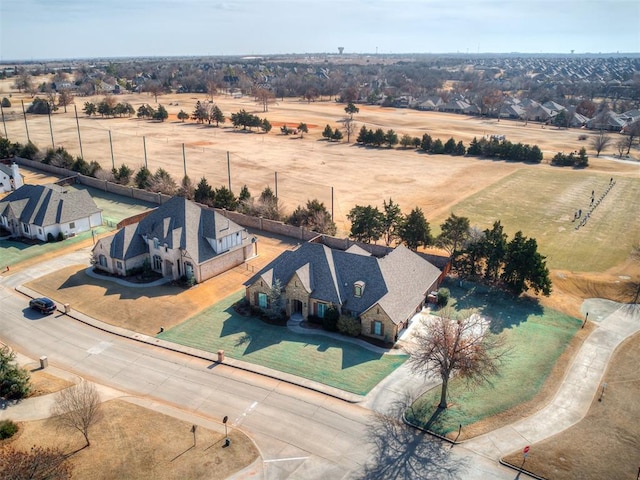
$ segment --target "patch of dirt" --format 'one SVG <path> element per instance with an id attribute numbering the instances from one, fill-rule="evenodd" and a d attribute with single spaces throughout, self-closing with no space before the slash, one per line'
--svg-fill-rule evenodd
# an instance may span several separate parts
<path id="1" fill-rule="evenodd" d="M 635 478 L 638 472 L 637 461 L 640 448 L 640 431 L 637 420 L 640 416 L 640 403 L 637 399 L 640 388 L 640 377 L 637 366 L 640 361 L 640 334 L 636 334 L 621 345 L 614 354 L 605 374 L 606 388 L 603 396 L 595 395 L 587 416 L 576 425 L 544 441 L 531 446 L 524 468 L 542 477 L 556 480 L 585 479 L 612 479 Z M 504 460 L 514 465 L 521 466 L 523 458 L 521 451 L 504 456 Z"/>
<path id="2" fill-rule="evenodd" d="M 54 393 L 69 387 L 73 385 L 73 383 L 58 377 L 51 375 L 44 371 L 39 369 L 35 369 L 30 371 L 30 381 L 32 389 L 29 397 L 35 397 Z"/>

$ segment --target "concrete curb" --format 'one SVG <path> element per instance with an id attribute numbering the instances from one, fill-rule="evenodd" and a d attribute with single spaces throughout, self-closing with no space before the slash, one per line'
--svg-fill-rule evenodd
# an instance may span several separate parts
<path id="1" fill-rule="evenodd" d="M 67 312 L 65 307 L 56 302 L 57 307 L 59 312 L 87 325 L 118 336 L 179 353 L 202 359 L 216 364 L 220 364 L 257 374 L 314 391 L 351 403 L 357 403 L 363 401 L 365 397 L 293 375 L 277 371 L 269 368 L 230 358 L 226 358 L 220 363 L 217 354 L 194 348 L 180 345 L 175 343 L 131 331 L 123 328 L 110 325 L 69 308 Z M 16 291 L 32 299 L 41 295 L 23 285 L 15 286 Z"/>
<path id="2" fill-rule="evenodd" d="M 536 474 L 529 471 L 520 467 L 518 467 L 507 462 L 500 458 L 499 461 L 500 464 L 507 467 L 512 469 L 521 473 L 523 473 L 537 480 L 547 480 L 547 478 L 536 475 Z"/>

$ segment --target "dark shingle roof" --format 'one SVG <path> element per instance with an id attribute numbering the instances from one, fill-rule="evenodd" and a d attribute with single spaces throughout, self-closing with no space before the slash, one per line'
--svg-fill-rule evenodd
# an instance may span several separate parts
<path id="1" fill-rule="evenodd" d="M 217 255 L 213 247 L 209 242 L 234 233 L 241 234 L 244 228 L 236 224 L 217 212 L 200 206 L 182 197 L 176 196 L 158 207 L 138 223 L 127 226 L 119 231 L 109 240 L 111 256 L 114 258 L 129 259 L 147 252 L 148 250 L 145 237 L 150 240 L 156 238 L 161 246 L 166 244 L 168 248 L 185 250 L 196 263 L 203 263 Z"/>
<path id="2" fill-rule="evenodd" d="M 296 272 L 302 282 L 311 293 L 311 298 L 344 306 L 358 316 L 376 304 L 380 305 L 395 323 L 403 322 L 424 299 L 427 289 L 437 280 L 441 273 L 439 269 L 415 253 L 402 246 L 397 247 L 385 257 L 379 258 L 366 254 L 361 248 L 345 251 L 333 249 L 318 243 L 306 243 L 292 251 L 286 251 L 266 266 L 243 285 L 248 286 L 261 279 L 271 286 L 278 278 L 284 287 Z M 354 287 L 357 281 L 365 285 L 361 296 L 356 297 Z"/>
<path id="3" fill-rule="evenodd" d="M 86 190 L 66 190 L 56 185 L 24 185 L 0 201 L 0 212 L 6 212 L 9 207 L 16 217 L 23 223 L 45 227 L 51 225 L 67 223 L 84 218 L 101 211 Z"/>

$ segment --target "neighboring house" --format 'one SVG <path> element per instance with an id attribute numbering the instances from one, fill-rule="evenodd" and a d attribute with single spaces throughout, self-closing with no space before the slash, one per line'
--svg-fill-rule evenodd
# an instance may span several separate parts
<path id="1" fill-rule="evenodd" d="M 361 334 L 389 343 L 395 342 L 401 330 L 407 327 L 412 316 L 421 310 L 428 294 L 437 289 L 442 271 L 422 257 L 403 246 L 398 246 L 384 257 L 378 258 L 355 245 L 344 251 L 330 248 L 324 244 L 308 242 L 291 251 L 284 252 L 245 283 L 247 300 L 253 306 L 265 309 L 269 307 L 272 287 L 279 283 L 282 289 L 283 306 L 287 315 L 300 314 L 306 319 L 311 315 L 322 318 L 330 305 L 338 307 L 343 314 L 359 319 L 361 323 Z"/>
<path id="2" fill-rule="evenodd" d="M 19 166 L 14 162 L 9 166 L 0 163 L 0 194 L 8 192 L 15 190 L 19 188 L 23 185 L 23 178 L 19 171 Z"/>
<path id="3" fill-rule="evenodd" d="M 95 267 L 117 275 L 127 276 L 132 270 L 140 268 L 147 262 L 150 268 L 166 277 L 177 279 L 183 277 L 192 278 L 199 283 L 241 264 L 249 258 L 255 256 L 256 248 L 256 238 L 249 236 L 246 230 L 212 209 L 194 203 L 182 197 L 175 196 L 152 211 L 140 221 L 126 226 L 113 235 L 99 240 L 91 251 Z"/>
<path id="4" fill-rule="evenodd" d="M 24 185 L 13 192 L 0 201 L 0 224 L 10 231 L 13 236 L 48 241 L 50 233 L 55 239 L 61 233 L 66 237 L 87 231 L 102 224 L 102 216 L 101 211 L 86 190 L 68 190 L 63 187 L 52 185 Z"/>

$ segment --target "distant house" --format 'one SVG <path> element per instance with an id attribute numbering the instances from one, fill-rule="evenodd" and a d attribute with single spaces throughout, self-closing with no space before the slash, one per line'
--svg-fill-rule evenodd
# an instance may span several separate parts
<path id="1" fill-rule="evenodd" d="M 19 188 L 23 185 L 23 178 L 19 171 L 18 165 L 14 162 L 9 166 L 0 163 L 0 193 L 10 192 Z"/>
<path id="2" fill-rule="evenodd" d="M 53 184 L 51 185 L 23 185 L 0 201 L 0 224 L 11 232 L 13 236 L 22 237 L 47 241 L 50 234 L 56 239 L 60 233 L 66 237 L 87 231 L 102 224 L 102 216 L 101 211 L 86 190 L 69 190 Z"/>
<path id="3" fill-rule="evenodd" d="M 344 251 L 330 248 L 323 243 L 303 243 L 295 250 L 284 252 L 245 283 L 247 300 L 253 307 L 268 308 L 271 289 L 280 282 L 286 315 L 300 314 L 305 319 L 312 315 L 323 318 L 328 307 L 332 305 L 338 307 L 342 313 L 361 320 L 361 334 L 389 343 L 395 342 L 401 330 L 407 327 L 412 316 L 421 310 L 428 294 L 437 289 L 442 271 L 419 255 L 400 245 L 381 259 L 373 256 L 358 246 L 353 246 Z"/>
<path id="4" fill-rule="evenodd" d="M 621 131 L 627 123 L 627 118 L 612 111 L 604 111 L 588 121 L 586 125 L 588 129 L 604 130 L 617 131 Z"/>
<path id="5" fill-rule="evenodd" d="M 197 282 L 201 282 L 241 264 L 256 253 L 256 239 L 249 236 L 246 230 L 212 209 L 199 205 L 177 195 L 155 209 L 137 223 L 126 226 L 113 235 L 99 240 L 91 251 L 95 267 L 113 274 L 127 276 L 132 270 L 142 267 L 147 261 L 150 268 L 166 277 L 177 279 L 181 277 L 193 278 Z"/>

